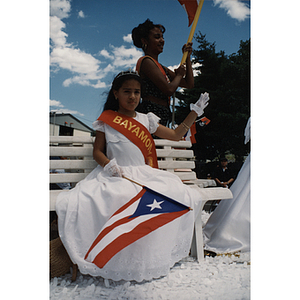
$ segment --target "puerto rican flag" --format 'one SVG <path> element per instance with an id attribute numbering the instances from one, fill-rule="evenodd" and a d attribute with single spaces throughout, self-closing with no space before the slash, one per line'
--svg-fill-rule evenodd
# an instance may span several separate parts
<path id="1" fill-rule="evenodd" d="M 197 132 L 196 127 L 196 123 L 200 122 L 199 123 L 199 125 L 202 127 L 208 125 L 210 122 L 209 118 L 203 117 L 202 118 L 195 122 L 193 124 L 190 128 L 189 130 L 184 137 L 185 140 L 187 141 L 191 141 L 192 144 L 195 144 L 197 142 L 195 136 L 195 135 Z"/>
<path id="2" fill-rule="evenodd" d="M 193 22 L 198 5 L 200 0 L 178 0 L 179 2 L 183 7 L 186 11 L 188 16 L 189 21 L 189 25 L 187 26 L 190 26 Z"/>
<path id="3" fill-rule="evenodd" d="M 124 205 L 111 216 L 102 229 L 88 251 L 85 256 L 85 260 L 93 263 L 102 269 L 110 259 L 124 248 L 162 226 L 189 212 L 190 208 L 168 197 L 154 191 L 143 185 L 143 188 L 137 195 Z"/>

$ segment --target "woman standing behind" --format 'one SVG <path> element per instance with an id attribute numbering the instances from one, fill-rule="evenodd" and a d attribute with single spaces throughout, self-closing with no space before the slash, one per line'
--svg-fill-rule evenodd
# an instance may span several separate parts
<path id="1" fill-rule="evenodd" d="M 170 98 L 177 89 L 178 87 L 193 88 L 194 82 L 192 67 L 190 57 L 192 50 L 192 43 L 183 46 L 182 50 L 183 52 L 187 51 L 188 53 L 186 64 L 178 67 L 174 72 L 158 63 L 158 55 L 163 52 L 164 42 L 163 33 L 164 35 L 165 30 L 164 26 L 154 23 L 148 19 L 144 22 L 132 30 L 132 38 L 135 46 L 143 49 L 145 56 L 141 57 L 137 64 L 137 69 L 142 79 L 142 102 L 137 110 L 144 113 L 153 112 L 160 118 L 160 124 L 167 126 L 171 119 L 170 102 Z"/>

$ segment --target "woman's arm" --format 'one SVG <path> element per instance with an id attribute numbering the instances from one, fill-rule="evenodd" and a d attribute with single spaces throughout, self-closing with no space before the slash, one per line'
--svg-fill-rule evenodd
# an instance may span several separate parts
<path id="1" fill-rule="evenodd" d="M 186 73 L 185 77 L 182 78 L 179 84 L 179 86 L 184 88 L 188 88 L 190 89 L 194 87 L 194 79 L 192 66 L 190 56 L 192 53 L 192 43 L 188 43 L 183 46 L 182 51 L 183 53 L 187 51 L 188 53 L 186 61 Z M 169 74 L 172 80 L 176 74 L 172 71 L 169 68 L 168 70 Z"/>
<path id="2" fill-rule="evenodd" d="M 99 165 L 103 167 L 111 161 L 106 157 L 106 156 L 104 153 L 106 145 L 105 136 L 104 132 L 96 131 L 96 136 L 93 149 L 93 157 L 94 159 Z"/>
<path id="3" fill-rule="evenodd" d="M 177 89 L 183 77 L 186 73 L 185 66 L 181 66 L 176 70 L 176 74 L 168 69 L 172 74 L 170 74 L 171 79 L 172 79 L 170 83 L 167 82 L 165 77 L 160 70 L 156 64 L 149 58 L 144 58 L 141 64 L 141 73 L 148 77 L 155 85 L 161 91 L 168 96 L 170 96 L 174 94 L 174 93 Z"/>

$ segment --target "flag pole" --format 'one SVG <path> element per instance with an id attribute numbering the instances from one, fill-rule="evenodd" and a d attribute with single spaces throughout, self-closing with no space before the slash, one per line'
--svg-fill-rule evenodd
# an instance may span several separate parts
<path id="1" fill-rule="evenodd" d="M 204 1 L 205 0 L 200 0 L 200 1 L 197 8 L 195 15 L 190 32 L 187 43 L 193 42 L 192 41 L 197 24 L 200 14 Z M 184 64 L 186 62 L 188 51 L 184 52 L 180 65 Z"/>
<path id="2" fill-rule="evenodd" d="M 129 181 L 138 185 L 142 187 L 143 187 L 145 186 L 141 184 L 123 175 L 122 176 L 123 178 L 128 180 Z"/>

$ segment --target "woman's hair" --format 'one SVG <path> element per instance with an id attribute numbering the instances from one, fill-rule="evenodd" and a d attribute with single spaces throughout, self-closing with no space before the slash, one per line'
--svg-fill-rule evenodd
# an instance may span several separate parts
<path id="1" fill-rule="evenodd" d="M 148 39 L 150 31 L 154 28 L 159 28 L 162 32 L 163 33 L 165 32 L 165 28 L 163 25 L 159 24 L 155 24 L 151 21 L 148 18 L 144 23 L 140 24 L 132 30 L 132 39 L 135 46 L 139 48 L 143 48 L 143 44 L 141 40 L 142 38 Z"/>
<path id="2" fill-rule="evenodd" d="M 108 94 L 106 102 L 104 106 L 103 111 L 107 110 L 111 110 L 116 111 L 119 109 L 119 105 L 118 101 L 115 97 L 113 91 L 118 91 L 121 87 L 125 81 L 133 79 L 137 81 L 141 84 L 141 79 L 137 72 L 131 71 L 123 71 L 118 74 L 114 79 L 112 83 L 112 86 Z"/>

